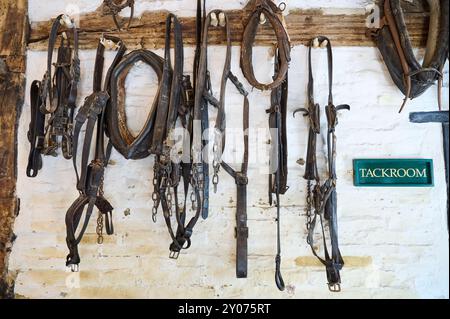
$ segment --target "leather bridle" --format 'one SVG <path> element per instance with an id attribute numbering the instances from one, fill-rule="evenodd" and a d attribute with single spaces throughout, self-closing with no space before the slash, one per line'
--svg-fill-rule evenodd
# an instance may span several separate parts
<path id="1" fill-rule="evenodd" d="M 112 219 L 113 206 L 103 197 L 103 188 L 104 172 L 110 157 L 112 145 L 108 144 L 106 151 L 104 146 L 105 130 L 105 111 L 110 105 L 110 80 L 113 68 L 120 62 L 127 49 L 120 39 L 112 36 L 105 35 L 99 42 L 97 50 L 93 88 L 93 93 L 85 99 L 85 103 L 79 110 L 75 119 L 73 164 L 77 179 L 77 189 L 80 194 L 78 198 L 71 206 L 66 213 L 67 245 L 69 249 L 66 265 L 71 267 L 73 271 L 78 271 L 80 260 L 78 247 L 88 226 L 90 218 L 95 206 L 99 211 L 99 216 L 97 221 L 98 243 L 103 243 L 102 227 L 105 223 L 107 235 L 112 235 L 114 231 Z M 102 78 L 104 63 L 105 40 L 115 42 L 119 50 L 106 76 L 104 87 L 102 91 Z M 85 126 L 84 140 L 81 163 L 81 170 L 78 169 L 77 156 L 79 138 L 83 126 Z M 97 127 L 95 146 L 95 153 L 90 164 L 88 165 L 95 127 Z M 85 210 L 85 217 L 78 235 L 76 233 Z"/>
<path id="2" fill-rule="evenodd" d="M 217 110 L 217 115 L 215 127 L 214 156 L 213 166 L 214 172 L 213 180 L 214 190 L 216 193 L 219 180 L 219 171 L 221 166 L 235 180 L 237 191 L 237 199 L 236 222 L 235 234 L 237 243 L 236 246 L 236 276 L 239 278 L 246 278 L 248 271 L 247 261 L 248 257 L 248 246 L 247 241 L 248 237 L 247 216 L 247 191 L 248 179 L 247 175 L 249 154 L 248 148 L 249 108 L 248 94 L 241 83 L 231 71 L 231 32 L 227 15 L 223 12 L 219 10 L 214 10 L 207 15 L 204 27 L 199 66 L 197 86 L 197 92 L 198 102 L 202 100 L 206 103 L 206 108 L 210 105 L 214 106 Z M 243 109 L 244 155 L 240 170 L 238 171 L 234 169 L 222 159 L 226 144 L 226 131 L 225 98 L 226 88 L 228 81 L 231 81 L 239 92 L 244 98 Z M 209 73 L 207 60 L 208 52 L 208 43 L 209 29 L 212 27 L 220 27 L 225 29 L 227 47 L 224 68 L 222 73 L 219 100 L 213 96 Z M 212 16 L 214 16 L 215 20 L 219 20 L 216 26 L 212 25 Z"/>
<path id="3" fill-rule="evenodd" d="M 32 118 L 28 134 L 30 145 L 30 151 L 27 172 L 27 177 L 36 177 L 42 166 L 42 154 L 47 155 L 57 156 L 56 151 L 59 145 L 58 137 L 62 137 L 61 144 L 63 156 L 67 159 L 72 159 L 72 131 L 74 111 L 76 107 L 77 91 L 80 75 L 80 61 L 78 55 L 78 34 L 74 21 L 66 15 L 59 15 L 53 23 L 49 37 L 47 65 L 47 70 L 41 82 L 36 81 L 32 84 L 30 93 Z M 72 29 L 73 34 L 72 38 L 73 48 L 70 47 L 70 42 L 64 31 L 61 37 L 61 44 L 58 50 L 57 62 L 53 64 L 53 52 L 62 25 Z M 54 65 L 54 73 L 51 72 Z"/>
<path id="4" fill-rule="evenodd" d="M 155 222 L 158 208 L 162 208 L 163 214 L 172 242 L 170 246 L 170 258 L 177 259 L 181 250 L 190 248 L 193 229 L 200 216 L 202 206 L 193 207 L 194 216 L 187 222 L 188 209 L 187 205 L 189 189 L 192 189 L 191 200 L 200 203 L 200 193 L 197 184 L 191 174 L 191 163 L 173 161 L 172 154 L 174 144 L 172 133 L 179 122 L 185 130 L 192 131 L 193 91 L 189 76 L 184 76 L 184 58 L 181 25 L 175 15 L 169 14 L 166 20 L 166 32 L 165 55 L 160 96 L 153 135 L 152 153 L 156 155 L 154 170 L 154 191 L 152 197 L 154 204 L 152 217 Z M 175 45 L 174 60 L 174 66 L 172 67 L 170 52 L 172 25 Z M 184 202 L 181 206 L 178 193 L 183 183 L 184 193 Z M 174 210 L 177 227 L 176 232 L 172 225 L 172 219 Z M 190 143 L 190 136 L 183 137 L 184 144 Z"/>
<path id="5" fill-rule="evenodd" d="M 326 111 L 328 126 L 327 137 L 327 169 L 328 177 L 324 184 L 321 183 L 317 160 L 317 137 L 321 134 L 320 123 L 320 106 L 314 102 L 314 83 L 312 67 L 312 49 L 315 40 L 311 40 L 309 51 L 309 75 L 308 90 L 309 104 L 308 109 L 302 108 L 295 111 L 294 116 L 298 112 L 303 112 L 309 119 L 310 126 L 308 147 L 305 174 L 304 178 L 307 180 L 307 225 L 308 233 L 307 242 L 310 246 L 314 254 L 326 268 L 329 289 L 333 292 L 341 292 L 341 284 L 340 271 L 344 264 L 339 248 L 338 239 L 337 212 L 337 199 L 336 186 L 337 182 L 336 167 L 336 138 L 335 131 L 337 124 L 337 112 L 341 110 L 350 110 L 350 105 L 344 105 L 334 106 L 332 89 L 333 83 L 333 60 L 331 43 L 329 39 L 321 36 L 316 39 L 321 43 L 326 43 L 328 62 L 328 105 L 325 107 Z M 320 257 L 316 250 L 316 245 L 314 241 L 316 223 L 320 221 L 325 258 Z M 331 255 L 328 249 L 325 231 L 324 220 L 328 221 L 328 225 L 331 243 Z"/>

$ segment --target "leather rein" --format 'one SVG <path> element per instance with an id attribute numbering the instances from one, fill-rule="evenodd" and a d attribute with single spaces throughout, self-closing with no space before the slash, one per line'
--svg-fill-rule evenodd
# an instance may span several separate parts
<path id="1" fill-rule="evenodd" d="M 78 271 L 80 260 L 78 247 L 88 226 L 92 214 L 95 206 L 99 211 L 97 222 L 97 232 L 99 245 L 103 242 L 103 226 L 106 225 L 106 231 L 108 235 L 112 235 L 114 231 L 112 219 L 112 206 L 103 196 L 104 171 L 107 166 L 112 148 L 109 142 L 106 151 L 104 146 L 105 130 L 105 114 L 110 102 L 110 81 L 113 69 L 122 59 L 126 51 L 126 47 L 119 38 L 106 35 L 99 42 L 96 56 L 93 93 L 85 99 L 85 103 L 79 110 L 75 119 L 73 164 L 77 179 L 77 189 L 80 194 L 78 198 L 66 212 L 66 223 L 67 235 L 66 240 L 69 251 L 67 258 L 66 265 L 71 267 L 73 271 Z M 105 40 L 114 42 L 118 48 L 116 56 L 106 76 L 104 87 L 102 91 L 102 78 L 104 63 Z M 83 126 L 85 126 L 84 140 L 81 163 L 81 170 L 78 169 L 77 156 L 79 137 Z M 95 153 L 89 166 L 90 151 L 93 141 L 95 146 Z M 78 235 L 76 233 L 85 210 L 85 217 Z M 94 143 L 94 132 L 97 126 L 96 139 Z"/>

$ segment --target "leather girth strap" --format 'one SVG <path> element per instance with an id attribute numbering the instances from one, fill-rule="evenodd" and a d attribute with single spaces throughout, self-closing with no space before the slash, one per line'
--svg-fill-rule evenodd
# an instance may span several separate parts
<path id="1" fill-rule="evenodd" d="M 113 234 L 112 212 L 113 208 L 103 195 L 104 170 L 108 163 L 112 147 L 109 143 L 105 151 L 104 143 L 105 133 L 104 123 L 105 119 L 105 110 L 109 107 L 110 89 L 110 81 L 112 70 L 122 59 L 126 51 L 126 47 L 119 38 L 106 35 L 99 41 L 96 58 L 93 88 L 93 93 L 87 97 L 84 104 L 80 109 L 75 118 L 73 163 L 77 179 L 77 189 L 80 194 L 78 198 L 71 206 L 66 213 L 67 245 L 69 249 L 66 265 L 71 267 L 73 271 L 77 271 L 80 260 L 78 247 L 88 226 L 90 218 L 95 207 L 99 210 L 98 225 L 99 245 L 104 240 L 101 231 L 105 222 L 107 235 Z M 104 61 L 105 41 L 114 42 L 118 48 L 116 56 L 106 76 L 104 88 L 101 88 Z M 81 170 L 78 169 L 77 156 L 79 138 L 83 126 L 86 126 L 82 151 Z M 94 140 L 94 132 L 96 126 L 97 132 L 95 143 L 95 154 L 90 164 L 88 165 L 91 147 Z M 85 211 L 85 217 L 77 236 L 76 233 Z"/>
<path id="2" fill-rule="evenodd" d="M 236 276 L 239 278 L 246 278 L 248 273 L 248 239 L 249 233 L 247 225 L 247 190 L 248 180 L 247 173 L 248 169 L 249 151 L 248 131 L 249 125 L 249 108 L 248 93 L 244 88 L 242 84 L 231 71 L 231 31 L 227 15 L 223 12 L 219 10 L 214 10 L 207 15 L 203 33 L 202 51 L 201 49 L 197 89 L 197 97 L 205 99 L 206 106 L 211 105 L 217 108 L 217 115 L 215 127 L 214 154 L 213 166 L 214 170 L 213 184 L 215 193 L 219 182 L 219 171 L 221 166 L 235 180 L 237 191 L 236 226 L 235 230 L 236 242 Z M 231 81 L 239 92 L 244 97 L 243 112 L 244 154 L 240 170 L 235 170 L 227 163 L 223 161 L 222 157 L 226 144 L 226 123 L 225 100 L 226 88 L 228 81 Z M 208 49 L 208 32 L 211 27 L 221 27 L 225 30 L 227 45 L 224 67 L 221 80 L 220 95 L 218 99 L 213 96 L 213 92 L 210 81 L 207 61 Z M 219 23 L 216 25 L 212 25 L 213 20 Z"/>
<path id="3" fill-rule="evenodd" d="M 256 0 L 253 11 L 249 18 L 243 34 L 243 39 L 241 47 L 241 68 L 245 78 L 254 87 L 261 90 L 271 90 L 280 86 L 286 77 L 291 59 L 290 52 L 290 40 L 284 24 L 282 12 L 271 0 Z M 253 47 L 258 27 L 261 22 L 261 17 L 262 13 L 270 23 L 277 37 L 277 46 L 279 53 L 279 70 L 272 83 L 266 84 L 258 82 L 254 74 L 253 61 Z"/>
<path id="4" fill-rule="evenodd" d="M 298 112 L 303 112 L 309 119 L 310 126 L 308 146 L 305 175 L 304 177 L 307 181 L 307 224 L 308 234 L 307 241 L 311 248 L 313 253 L 321 262 L 326 268 L 329 290 L 335 292 L 339 292 L 341 288 L 340 270 L 343 268 L 344 262 L 339 249 L 338 238 L 337 211 L 337 200 L 336 185 L 337 181 L 336 170 L 336 138 L 335 131 L 337 124 L 337 112 L 343 110 L 350 110 L 350 106 L 346 105 L 334 106 L 333 101 L 332 87 L 333 83 L 333 60 L 331 43 L 329 39 L 321 36 L 316 39 L 322 44 L 326 43 L 328 59 L 328 73 L 329 83 L 328 104 L 326 107 L 326 112 L 328 125 L 327 138 L 327 163 L 328 177 L 324 184 L 321 183 L 317 160 L 317 139 L 321 132 L 320 125 L 320 106 L 314 102 L 314 83 L 312 67 L 312 48 L 314 44 L 314 40 L 310 42 L 309 56 L 308 109 L 302 108 L 295 111 L 294 116 Z M 325 258 L 320 257 L 317 252 L 314 241 L 315 231 L 315 226 L 320 221 L 321 229 L 321 234 L 323 241 Z M 331 255 L 328 249 L 325 231 L 324 220 L 328 221 L 331 245 Z"/>
<path id="5" fill-rule="evenodd" d="M 429 35 L 425 57 L 423 64 L 420 64 L 415 56 L 409 36 L 403 11 L 401 5 L 401 0 L 384 0 L 382 3 L 382 16 L 379 29 L 372 29 L 372 34 L 376 40 L 377 44 L 392 78 L 395 83 L 405 96 L 400 112 L 402 111 L 408 99 L 414 99 L 422 94 L 438 81 L 439 108 L 442 109 L 441 93 L 442 95 L 442 72 L 449 53 L 449 0 L 427 0 L 430 6 L 431 11 Z"/>

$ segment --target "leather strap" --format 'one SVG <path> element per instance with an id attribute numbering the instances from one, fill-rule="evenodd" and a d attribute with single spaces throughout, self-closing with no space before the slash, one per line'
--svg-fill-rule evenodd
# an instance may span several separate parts
<path id="1" fill-rule="evenodd" d="M 61 144 L 63 155 L 66 159 L 72 159 L 72 127 L 74 112 L 76 107 L 77 91 L 78 84 L 80 80 L 80 61 L 78 55 L 78 33 L 74 22 L 67 15 L 59 15 L 53 23 L 49 38 L 47 66 L 47 70 L 42 81 L 40 96 L 41 101 L 40 110 L 43 114 L 49 114 L 50 116 L 45 131 L 45 146 L 42 154 L 56 156 L 56 151 L 58 147 L 58 137 L 62 137 Z M 69 45 L 69 40 L 65 34 L 61 38 L 61 44 L 58 50 L 58 55 L 56 64 L 54 64 L 55 72 L 52 76 L 52 69 L 53 53 L 60 29 L 64 25 L 69 26 L 73 31 L 73 50 Z"/>
<path id="2" fill-rule="evenodd" d="M 261 90 L 271 90 L 281 85 L 286 77 L 291 59 L 290 54 L 290 41 L 283 20 L 282 11 L 270 0 L 256 0 L 255 5 L 249 18 L 243 34 L 243 39 L 241 47 L 241 67 L 244 75 L 248 82 L 254 87 Z M 258 27 L 261 21 L 260 18 L 262 13 L 268 20 L 274 30 L 277 37 L 277 47 L 279 51 L 280 62 L 279 71 L 272 83 L 266 84 L 258 82 L 254 74 L 253 61 L 253 47 Z"/>
<path id="3" fill-rule="evenodd" d="M 230 175 L 235 179 L 237 190 L 237 199 L 236 222 L 235 234 L 236 238 L 236 276 L 239 278 L 247 278 L 248 268 L 248 246 L 247 242 L 249 233 L 247 225 L 247 190 L 248 180 L 247 173 L 248 169 L 249 151 L 248 135 L 247 131 L 249 127 L 249 107 L 248 94 L 245 90 L 242 84 L 231 71 L 231 31 L 227 15 L 223 12 L 219 10 L 214 10 L 207 16 L 204 28 L 202 48 L 200 60 L 197 88 L 202 90 L 204 100 L 218 109 L 215 128 L 216 134 L 214 148 L 214 174 L 213 183 L 216 191 L 219 178 L 218 174 L 221 167 Z M 244 154 L 240 170 L 235 170 L 228 164 L 222 160 L 222 155 L 225 149 L 226 139 L 226 123 L 225 102 L 226 84 L 231 81 L 239 92 L 244 97 L 243 112 Z M 226 56 L 222 76 L 219 100 L 212 95 L 212 89 L 209 83 L 209 72 L 206 58 L 208 53 L 208 33 L 213 15 L 223 18 L 222 25 L 225 29 L 227 44 Z"/>
<path id="4" fill-rule="evenodd" d="M 41 153 L 44 147 L 44 141 L 45 137 L 44 133 L 45 125 L 45 115 L 40 112 L 39 107 L 41 105 L 40 94 L 39 95 L 40 90 L 41 82 L 37 81 L 33 81 L 31 85 L 30 93 L 31 109 L 31 119 L 28 132 L 28 139 L 30 143 L 30 151 L 28 159 L 28 163 L 26 173 L 28 177 L 36 177 L 39 171 L 42 167 L 42 155 Z"/>

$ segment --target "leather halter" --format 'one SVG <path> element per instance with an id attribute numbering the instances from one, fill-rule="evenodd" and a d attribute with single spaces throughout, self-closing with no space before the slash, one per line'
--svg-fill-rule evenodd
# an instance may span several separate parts
<path id="1" fill-rule="evenodd" d="M 428 1 L 432 6 L 432 12 L 430 28 L 430 38 L 428 42 L 426 56 L 422 66 L 417 60 L 413 51 L 411 41 L 409 37 L 401 4 L 401 0 L 384 0 L 383 5 L 384 16 L 381 20 L 379 29 L 371 30 L 390 73 L 393 80 L 405 96 L 405 99 L 399 112 L 401 112 L 409 99 L 413 99 L 419 96 L 438 81 L 439 107 L 441 110 L 442 71 L 448 57 L 449 47 L 449 0 L 437 0 L 438 3 Z"/>
<path id="2" fill-rule="evenodd" d="M 71 205 L 66 214 L 67 243 L 69 250 L 66 265 L 72 267 L 72 271 L 77 271 L 80 260 L 78 247 L 88 226 L 90 218 L 95 206 L 99 210 L 98 227 L 99 245 L 104 240 L 101 231 L 106 217 L 106 231 L 108 235 L 112 235 L 114 231 L 112 220 L 112 205 L 103 197 L 103 187 L 104 171 L 108 163 L 112 147 L 110 143 L 105 151 L 104 143 L 104 130 L 105 110 L 108 106 L 110 95 L 110 80 L 112 71 L 122 58 L 126 51 L 126 47 L 119 38 L 106 35 L 98 43 L 93 88 L 93 93 L 85 99 L 85 103 L 79 110 L 75 119 L 73 164 L 77 179 L 77 189 L 80 194 L 77 200 Z M 115 42 L 119 48 L 115 58 L 106 76 L 104 89 L 101 88 L 104 60 L 104 39 Z M 84 143 L 82 151 L 81 170 L 78 169 L 77 156 L 79 137 L 83 126 L 86 126 L 84 137 Z M 88 165 L 95 127 L 97 127 L 97 134 L 95 144 L 95 153 L 93 161 Z M 85 210 L 85 217 L 78 235 L 76 233 Z"/>
<path id="3" fill-rule="evenodd" d="M 346 105 L 334 106 L 333 101 L 332 87 L 333 83 L 333 60 L 331 43 L 329 39 L 323 36 L 316 38 L 322 43 L 327 41 L 328 69 L 328 104 L 326 107 L 326 112 L 328 124 L 327 139 L 327 162 L 328 178 L 322 185 L 318 169 L 316 149 L 317 142 L 317 138 L 320 134 L 320 106 L 314 102 L 314 83 L 312 67 L 312 49 L 314 40 L 311 41 L 309 51 L 309 73 L 308 92 L 309 102 L 308 109 L 302 108 L 295 111 L 294 116 L 298 112 L 303 112 L 309 119 L 310 127 L 306 166 L 304 178 L 308 181 L 307 192 L 307 213 L 308 243 L 311 247 L 313 253 L 326 268 L 329 289 L 333 292 L 339 292 L 341 289 L 340 271 L 344 264 L 339 248 L 338 241 L 337 214 L 337 197 L 336 188 L 337 180 L 335 159 L 336 161 L 336 140 L 335 131 L 337 124 L 337 112 L 341 110 L 350 110 L 350 106 Z M 319 219 L 321 225 L 325 258 L 320 257 L 316 251 L 314 240 L 315 228 Z M 331 245 L 331 255 L 329 252 L 325 235 L 324 219 L 328 221 L 330 233 Z M 312 185 L 312 181 L 315 181 L 314 190 Z"/>
<path id="4" fill-rule="evenodd" d="M 256 0 L 252 14 L 250 16 L 244 31 L 241 49 L 241 67 L 244 75 L 248 82 L 254 87 L 261 90 L 271 90 L 281 85 L 286 77 L 291 59 L 290 54 L 290 40 L 283 22 L 282 11 L 270 0 Z M 255 41 L 257 30 L 261 21 L 260 19 L 262 13 L 267 18 L 275 32 L 277 39 L 277 47 L 279 51 L 280 62 L 279 71 L 272 83 L 268 84 L 263 84 L 257 81 L 254 73 L 253 62 L 253 45 Z"/>
<path id="5" fill-rule="evenodd" d="M 131 11 L 130 15 L 126 29 L 129 29 L 134 15 L 134 10 L 135 0 L 104 0 L 104 3 L 109 9 L 113 18 L 115 24 L 119 32 L 121 29 L 119 22 L 118 24 L 117 16 L 122 10 L 128 7 L 130 7 Z"/>
<path id="6" fill-rule="evenodd" d="M 111 95 L 110 106 L 106 112 L 106 116 L 107 132 L 113 146 L 118 151 L 127 159 L 140 159 L 148 157 L 151 153 L 150 151 L 152 142 L 152 133 L 155 123 L 156 112 L 160 97 L 160 93 L 162 81 L 163 69 L 164 60 L 153 52 L 141 49 L 132 52 L 126 55 L 114 69 L 111 76 Z M 134 137 L 127 127 L 124 106 L 119 104 L 124 104 L 124 98 L 125 92 L 124 84 L 126 76 L 131 67 L 138 61 L 142 61 L 151 67 L 155 72 L 158 78 L 159 86 L 153 105 L 143 128 L 136 138 Z"/>

